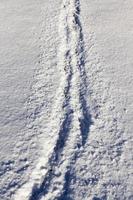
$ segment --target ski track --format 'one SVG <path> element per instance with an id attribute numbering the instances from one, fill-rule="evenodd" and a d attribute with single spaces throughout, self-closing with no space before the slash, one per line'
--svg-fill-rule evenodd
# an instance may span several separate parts
<path id="1" fill-rule="evenodd" d="M 59 119 L 58 118 L 60 126 L 57 136 L 58 135 L 53 152 L 48 162 L 48 168 L 44 178 L 40 185 L 38 187 L 35 183 L 29 200 L 39 200 L 43 197 L 45 199 L 55 199 L 61 200 L 65 199 L 68 193 L 69 189 L 69 184 L 71 180 L 72 174 L 72 167 L 76 160 L 79 154 L 81 148 L 83 148 L 88 138 L 89 130 L 91 123 L 92 125 L 91 116 L 89 112 L 89 107 L 86 100 L 87 92 L 87 88 L 85 66 L 83 33 L 82 29 L 82 25 L 80 21 L 80 0 L 64 0 L 61 9 L 59 29 L 59 33 L 61 34 L 61 42 L 59 48 L 59 59 L 62 60 L 60 63 L 61 72 L 63 77 L 62 82 L 66 81 L 59 86 L 65 88 L 59 88 L 59 93 L 63 91 L 63 99 L 62 103 L 56 103 L 61 106 L 63 117 Z M 61 97 L 59 101 L 62 101 Z"/>

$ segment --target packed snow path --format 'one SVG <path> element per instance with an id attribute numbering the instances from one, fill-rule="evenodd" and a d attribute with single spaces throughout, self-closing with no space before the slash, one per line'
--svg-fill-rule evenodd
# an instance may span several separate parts
<path id="1" fill-rule="evenodd" d="M 31 195 L 30 200 L 39 200 L 42 196 L 46 199 L 53 199 L 58 198 L 59 200 L 66 198 L 63 196 L 67 194 L 67 188 L 71 174 L 71 166 L 75 163 L 79 153 L 82 148 L 85 144 L 88 137 L 89 131 L 90 126 L 92 122 L 91 120 L 91 116 L 89 112 L 89 107 L 86 100 L 87 89 L 85 65 L 85 61 L 84 42 L 83 38 L 82 25 L 80 21 L 80 0 L 65 0 L 62 4 L 60 13 L 59 24 L 60 43 L 58 51 L 58 66 L 60 71 L 61 77 L 60 85 L 57 91 L 57 99 L 53 111 L 51 118 L 51 121 L 55 121 L 57 128 L 50 125 L 50 133 L 55 139 L 55 143 L 53 146 L 53 151 L 48 161 L 48 165 L 45 176 L 41 177 L 41 181 L 38 186 L 33 184 L 33 190 Z"/>
<path id="2" fill-rule="evenodd" d="M 86 101 L 86 94 L 87 90 L 86 81 L 85 62 L 84 57 L 84 43 L 83 39 L 82 26 L 80 20 L 80 4 L 79 0 L 68 0 L 64 1 L 61 9 L 59 29 L 60 37 L 60 43 L 58 59 L 59 61 L 58 65 L 60 68 L 62 78 L 58 94 L 57 104 L 53 114 L 53 120 L 58 114 L 58 127 L 59 131 L 56 132 L 57 140 L 53 150 L 53 152 L 49 160 L 47 172 L 42 182 L 39 187 L 34 186 L 30 200 L 38 200 L 43 196 L 47 199 L 54 199 L 58 197 L 60 200 L 65 198 L 63 193 L 67 193 L 67 188 L 71 174 L 71 165 L 75 162 L 81 147 L 84 146 L 88 137 L 91 121 L 91 117 L 89 113 L 89 107 Z M 61 110 L 59 114 L 59 112 L 59 106 Z M 53 127 L 52 131 L 55 131 Z M 59 115 L 62 113 L 62 116 Z"/>

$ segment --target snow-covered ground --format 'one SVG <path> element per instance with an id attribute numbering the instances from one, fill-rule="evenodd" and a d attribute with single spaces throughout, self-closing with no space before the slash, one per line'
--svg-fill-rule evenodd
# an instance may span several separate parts
<path id="1" fill-rule="evenodd" d="M 132 54 L 133 50 L 133 1 L 129 0 L 46 0 L 10 0 L 8 1 L 0 0 L 0 7 L 0 110 L 0 200 L 133 200 L 133 167 L 132 150 L 133 140 L 132 136 L 133 106 L 133 58 Z"/>
<path id="2" fill-rule="evenodd" d="M 28 124 L 29 116 L 27 104 L 27 99 L 29 98 L 31 91 L 31 87 L 34 80 L 33 75 L 36 68 L 40 51 L 38 44 L 38 37 L 40 30 L 40 17 L 38 17 L 40 12 L 40 8 L 36 6 L 36 1 L 11 0 L 7 1 L 2 0 L 0 3 L 0 199 L 11 199 L 10 194 L 26 180 L 25 177 L 28 172 L 28 168 L 33 160 L 30 156 L 30 154 L 34 155 L 36 159 L 37 153 L 35 144 L 36 138 L 33 131 L 29 131 L 27 126 Z"/>

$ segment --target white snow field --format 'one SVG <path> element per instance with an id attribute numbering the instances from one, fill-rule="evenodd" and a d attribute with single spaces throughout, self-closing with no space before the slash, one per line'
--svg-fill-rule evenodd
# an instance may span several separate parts
<path id="1" fill-rule="evenodd" d="M 18 0 L 0 0 L 0 122 L 0 200 L 133 200 L 133 138 L 132 134 L 133 126 L 133 16 L 133 1 L 128 0 Z"/>

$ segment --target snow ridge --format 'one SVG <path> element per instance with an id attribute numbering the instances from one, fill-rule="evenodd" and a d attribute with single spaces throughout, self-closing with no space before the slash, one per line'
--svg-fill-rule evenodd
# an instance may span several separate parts
<path id="1" fill-rule="evenodd" d="M 44 160 L 43 167 L 45 173 L 41 177 L 38 171 L 33 173 L 33 176 L 38 173 L 41 180 L 36 182 L 36 178 L 32 177 L 32 185 L 31 183 L 32 191 L 29 200 L 39 200 L 41 199 L 50 200 L 54 199 L 63 200 L 66 198 L 69 191 L 69 183 L 73 175 L 72 172 L 72 167 L 78 157 L 80 152 L 84 147 L 88 138 L 89 130 L 92 123 L 91 117 L 87 103 L 87 87 L 86 80 L 87 78 L 85 68 L 85 56 L 83 34 L 82 25 L 80 21 L 80 0 L 63 0 L 60 12 L 59 27 L 60 43 L 58 51 L 58 64 L 60 72 L 61 78 L 60 82 L 60 86 L 57 92 L 55 104 L 53 108 L 53 113 L 50 120 L 51 124 L 49 124 L 49 132 L 52 140 L 49 145 L 50 150 L 48 154 L 47 159 L 45 159 L 47 153 L 44 146 L 44 155 L 42 155 L 42 160 L 40 157 L 40 166 Z M 26 197 L 24 200 L 28 198 Z"/>
<path id="2" fill-rule="evenodd" d="M 61 69 L 62 71 L 64 67 L 64 73 L 66 83 L 64 89 L 63 100 L 64 98 L 62 107 L 64 115 L 63 119 L 61 123 L 57 141 L 52 154 L 49 160 L 48 166 L 48 170 L 46 174 L 44 179 L 39 187 L 34 186 L 31 197 L 28 200 L 39 200 L 42 196 L 46 199 L 64 199 L 67 194 L 70 171 L 71 165 L 75 162 L 81 147 L 84 146 L 88 137 L 89 130 L 91 123 L 91 117 L 88 108 L 86 100 L 87 87 L 86 82 L 85 62 L 84 55 L 84 45 L 82 27 L 80 20 L 80 1 L 78 0 L 72 1 L 68 0 L 64 1 L 61 9 L 59 34 L 61 34 L 61 42 L 59 50 L 59 57 Z"/>

